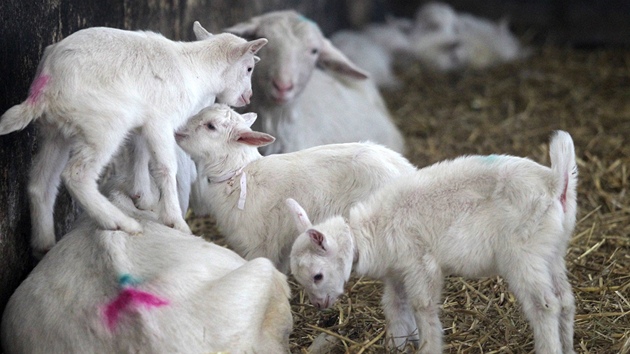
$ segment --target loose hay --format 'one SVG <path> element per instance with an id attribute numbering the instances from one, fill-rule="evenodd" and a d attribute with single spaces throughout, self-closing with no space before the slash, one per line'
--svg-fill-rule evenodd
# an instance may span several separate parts
<path id="1" fill-rule="evenodd" d="M 467 154 L 503 153 L 527 157 L 548 165 L 548 144 L 551 131 L 558 129 L 567 130 L 574 138 L 579 168 L 578 203 L 578 223 L 566 257 L 570 280 L 576 297 L 575 348 L 578 353 L 630 353 L 630 52 L 610 50 L 580 51 L 571 49 L 543 48 L 528 60 L 481 71 L 469 71 L 457 74 L 434 73 L 414 64 L 398 72 L 406 84 L 402 91 L 385 93 L 387 102 L 407 140 L 409 160 L 420 167 L 445 159 Z M 469 279 L 450 277 L 445 283 L 441 318 L 444 329 L 445 353 L 533 353 L 533 335 L 516 301 L 501 278 Z M 324 332 L 341 340 L 335 353 L 384 353 L 384 318 L 380 305 L 382 283 L 370 279 L 353 277 L 347 286 L 347 292 L 330 310 L 320 311 L 311 306 L 298 285 L 292 279 L 294 328 L 291 338 L 292 353 L 304 353 L 316 336 Z M 189 222 L 194 232 L 211 240 L 222 241 L 211 219 L 191 216 Z"/>

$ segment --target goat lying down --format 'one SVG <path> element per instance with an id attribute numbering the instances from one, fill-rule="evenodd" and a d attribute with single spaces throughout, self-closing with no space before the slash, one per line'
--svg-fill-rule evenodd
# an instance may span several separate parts
<path id="1" fill-rule="evenodd" d="M 259 52 L 262 60 L 258 65 L 252 79 L 252 84 L 256 92 L 248 109 L 260 116 L 255 129 L 276 136 L 275 142 L 261 149 L 264 155 L 291 152 L 326 144 L 368 141 L 383 145 L 400 153 L 404 152 L 404 139 L 393 121 L 376 84 L 325 37 L 317 24 L 293 10 L 269 12 L 229 27 L 224 30 L 248 39 L 267 38 L 270 43 Z"/>
<path id="2" fill-rule="evenodd" d="M 288 301 L 289 291 L 285 276 L 276 270 L 269 260 L 261 258 L 247 262 L 230 250 L 160 224 L 155 213 L 137 210 L 126 193 L 112 193 L 110 199 L 116 206 L 136 220 L 144 228 L 144 236 L 133 237 L 122 231 L 102 230 L 86 215 L 77 221 L 75 227 L 50 250 L 11 297 L 4 312 L 1 325 L 1 341 L 6 354 L 66 353 L 163 353 L 256 352 L 277 353 L 288 352 L 288 337 L 292 327 L 292 318 Z"/>
<path id="3" fill-rule="evenodd" d="M 0 135 L 22 129 L 36 119 L 39 126 L 40 146 L 32 168 L 28 187 L 33 228 L 31 245 L 36 255 L 42 255 L 55 244 L 53 209 L 59 183 L 62 178 L 71 195 L 102 229 L 123 231 L 133 234 L 142 232 L 140 224 L 115 207 L 97 188 L 97 181 L 102 171 L 130 134 L 137 134 L 137 159 L 134 171 L 142 171 L 148 177 L 149 150 L 154 163 L 154 176 L 161 195 L 158 213 L 162 222 L 179 230 L 190 233 L 178 203 L 176 181 L 177 164 L 174 131 L 204 107 L 218 101 L 237 106 L 247 105 L 252 94 L 251 77 L 256 60 L 255 53 L 267 43 L 266 39 L 248 41 L 229 33 L 211 35 L 197 21 L 193 27 L 198 40 L 193 42 L 174 42 L 156 33 L 99 27 L 83 29 L 46 48 L 39 65 L 27 99 L 4 113 L 0 121 Z M 150 198 L 139 191 L 137 198 Z"/>
<path id="4" fill-rule="evenodd" d="M 540 165 L 528 159 L 504 155 L 470 156 L 438 163 L 401 177 L 350 209 L 348 219 L 336 216 L 312 226 L 305 212 L 294 199 L 286 200 L 302 233 L 296 240 L 291 251 L 291 272 L 304 287 L 312 303 L 321 308 L 329 308 L 343 291 L 352 269 L 358 274 L 382 280 L 385 286 L 382 302 L 387 324 L 389 346 L 401 348 L 409 342 L 416 344 L 419 353 L 442 353 L 442 330 L 438 315 L 443 278 L 449 274 L 471 277 L 501 275 L 509 283 L 533 329 L 536 353 L 573 353 L 574 298 L 567 277 L 564 257 L 576 220 L 576 194 L 577 174 L 573 141 L 568 133 L 560 131 L 555 134 L 550 143 L 551 168 Z"/>
<path id="5" fill-rule="evenodd" d="M 284 199 L 298 195 L 299 199 L 316 220 L 340 213 L 344 215 L 352 205 L 366 198 L 376 190 L 401 175 L 415 171 L 415 167 L 398 153 L 379 145 L 368 143 L 353 143 L 325 145 L 290 153 L 261 156 L 257 148 L 275 141 L 271 135 L 254 131 L 250 128 L 256 118 L 256 113 L 239 114 L 225 105 L 216 104 L 203 110 L 191 119 L 177 134 L 177 142 L 191 157 L 196 163 L 198 172 L 197 188 L 192 203 L 193 211 L 198 215 L 209 214 L 215 217 L 218 226 L 230 247 L 247 259 L 258 257 L 270 258 L 284 273 L 289 271 L 289 253 L 294 240 L 299 233 L 290 216 L 284 210 Z"/>

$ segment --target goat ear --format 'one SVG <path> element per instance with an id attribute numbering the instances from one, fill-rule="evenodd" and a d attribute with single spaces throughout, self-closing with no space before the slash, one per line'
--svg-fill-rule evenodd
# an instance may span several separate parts
<path id="1" fill-rule="evenodd" d="M 326 238 L 323 233 L 320 232 L 314 229 L 308 229 L 306 232 L 308 235 L 311 241 L 313 246 L 319 251 L 326 251 L 327 249 L 327 245 Z"/>
<path id="2" fill-rule="evenodd" d="M 301 206 L 298 202 L 291 198 L 287 198 L 285 202 L 291 211 L 295 222 L 299 232 L 302 233 L 312 226 L 312 224 L 305 210 Z"/>
<path id="3" fill-rule="evenodd" d="M 257 118 L 257 113 L 252 112 L 248 112 L 241 115 L 245 121 L 245 124 L 250 128 Z"/>
<path id="4" fill-rule="evenodd" d="M 236 60 L 240 59 L 246 55 L 253 55 L 257 53 L 262 47 L 268 43 L 268 40 L 265 38 L 262 38 L 254 40 L 239 45 L 232 49 L 231 57 Z"/>
<path id="5" fill-rule="evenodd" d="M 202 26 L 198 21 L 195 21 L 193 25 L 193 31 L 197 40 L 203 40 L 208 38 L 212 36 L 213 35 L 204 28 Z"/>
<path id="6" fill-rule="evenodd" d="M 357 66 L 349 59 L 327 39 L 325 37 L 318 60 L 318 64 L 322 67 L 336 72 L 345 75 L 358 79 L 366 79 L 370 76 Z"/>
<path id="7" fill-rule="evenodd" d="M 237 135 L 236 142 L 243 143 L 252 146 L 258 147 L 268 145 L 274 142 L 275 138 L 268 134 L 260 132 L 250 131 L 244 131 Z"/>
<path id="8" fill-rule="evenodd" d="M 224 29 L 224 33 L 225 32 L 231 33 L 244 38 L 252 38 L 256 36 L 256 33 L 259 27 L 260 19 L 259 17 L 254 17 L 247 21 L 239 23 L 230 27 Z"/>

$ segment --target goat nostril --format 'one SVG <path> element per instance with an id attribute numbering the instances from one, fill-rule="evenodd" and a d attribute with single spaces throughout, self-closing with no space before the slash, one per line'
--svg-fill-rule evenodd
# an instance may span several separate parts
<path id="1" fill-rule="evenodd" d="M 274 80 L 272 81 L 274 88 L 281 92 L 286 92 L 292 90 L 293 86 L 293 84 L 289 82 L 290 83 L 285 83 L 277 81 L 278 80 Z"/>

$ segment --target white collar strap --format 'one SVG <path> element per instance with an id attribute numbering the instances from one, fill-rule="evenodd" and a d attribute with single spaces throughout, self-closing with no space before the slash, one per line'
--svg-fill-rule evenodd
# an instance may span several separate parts
<path id="1" fill-rule="evenodd" d="M 209 183 L 220 183 L 225 182 L 230 180 L 239 174 L 241 174 L 240 183 L 240 194 L 237 206 L 240 210 L 244 210 L 246 196 L 247 192 L 246 179 L 246 175 L 243 170 L 248 165 L 245 165 L 237 170 L 230 172 L 216 178 L 208 177 L 207 179 Z"/>
<path id="2" fill-rule="evenodd" d="M 208 182 L 211 183 L 220 183 L 225 182 L 240 174 L 247 165 L 247 164 L 240 168 L 217 177 L 207 177 Z"/>

